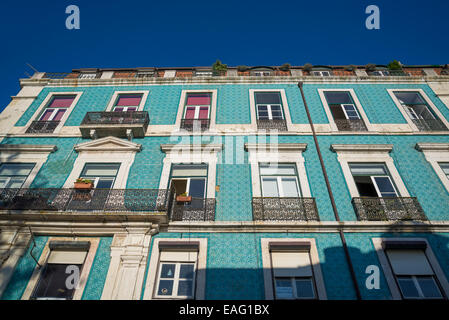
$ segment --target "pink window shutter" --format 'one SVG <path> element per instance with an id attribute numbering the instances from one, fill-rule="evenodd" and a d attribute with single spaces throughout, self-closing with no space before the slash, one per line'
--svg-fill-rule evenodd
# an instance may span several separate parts
<path id="1" fill-rule="evenodd" d="M 208 119 L 208 114 L 209 108 L 207 107 L 201 107 L 200 110 L 199 115 L 199 119 Z"/>
<path id="2" fill-rule="evenodd" d="M 116 107 L 115 109 L 114 107 L 114 112 L 121 112 L 125 109 L 121 107 Z"/>
<path id="3" fill-rule="evenodd" d="M 188 119 L 194 119 L 195 115 L 195 108 L 189 107 L 188 107 L 186 111 L 186 113 L 185 118 Z"/>
<path id="4" fill-rule="evenodd" d="M 210 95 L 206 94 L 196 94 L 194 95 L 189 95 L 187 99 L 187 105 L 210 105 L 211 101 L 211 99 Z"/>
<path id="5" fill-rule="evenodd" d="M 55 96 L 48 107 L 51 108 L 66 108 L 70 107 L 73 102 L 75 98 L 74 96 Z"/>
<path id="6" fill-rule="evenodd" d="M 45 110 L 45 111 L 42 116 L 41 115 L 40 121 L 48 121 L 48 120 L 53 112 L 53 110 Z"/>
<path id="7" fill-rule="evenodd" d="M 62 109 L 58 110 L 56 115 L 53 119 L 53 121 L 60 121 L 66 111 L 66 109 Z"/>
<path id="8" fill-rule="evenodd" d="M 122 95 L 121 97 L 120 95 L 116 105 L 117 106 L 139 106 L 141 101 L 142 97 L 141 95 Z"/>

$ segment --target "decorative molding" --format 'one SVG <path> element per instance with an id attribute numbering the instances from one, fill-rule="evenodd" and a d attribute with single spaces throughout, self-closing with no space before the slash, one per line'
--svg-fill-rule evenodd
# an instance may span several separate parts
<path id="1" fill-rule="evenodd" d="M 391 152 L 393 148 L 393 144 L 332 144 L 331 146 L 331 150 L 338 153 L 342 152 L 343 153 L 387 153 Z"/>
<path id="2" fill-rule="evenodd" d="M 305 143 L 281 143 L 275 144 L 255 143 L 245 143 L 245 149 L 246 151 L 257 152 L 304 152 L 307 148 L 307 144 Z"/>
<path id="3" fill-rule="evenodd" d="M 223 149 L 223 144 L 161 144 L 160 147 L 162 151 L 166 153 L 169 152 L 179 152 L 177 151 L 188 152 L 190 151 L 195 152 L 205 152 L 203 151 L 217 152 Z"/>
<path id="4" fill-rule="evenodd" d="M 427 152 L 449 152 L 449 143 L 417 143 L 415 147 L 418 151 Z"/>
<path id="5" fill-rule="evenodd" d="M 0 152 L 7 152 L 28 153 L 52 153 L 56 151 L 58 149 L 56 145 L 38 145 L 16 144 L 3 144 L 1 145 L 0 146 Z"/>
<path id="6" fill-rule="evenodd" d="M 415 148 L 423 153 L 425 158 L 430 164 L 439 178 L 446 189 L 449 193 L 449 180 L 447 176 L 443 171 L 440 165 L 441 162 L 448 163 L 449 161 L 449 143 L 417 143 Z"/>
<path id="7" fill-rule="evenodd" d="M 101 152 L 105 151 L 122 152 L 140 152 L 142 148 L 142 144 L 138 144 L 128 141 L 117 138 L 117 137 L 110 136 L 99 139 L 78 144 L 73 147 L 76 152 L 91 151 Z"/>

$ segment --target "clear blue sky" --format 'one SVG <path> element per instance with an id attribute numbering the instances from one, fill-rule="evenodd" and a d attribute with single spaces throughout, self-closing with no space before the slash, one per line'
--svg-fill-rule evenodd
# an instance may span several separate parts
<path id="1" fill-rule="evenodd" d="M 449 1 L 433 0 L 422 1 L 388 0 L 293 1 L 277 0 L 272 1 L 258 0 L 192 1 L 82 0 L 61 0 L 17 1 L 0 1 L 0 34 L 3 44 L 1 50 L 0 111 L 10 102 L 10 97 L 19 91 L 19 78 L 26 77 L 25 72 L 32 74 L 32 70 L 26 66 L 27 61 L 40 71 L 53 72 L 68 72 L 72 69 L 86 67 L 129 67 L 204 66 L 211 65 L 217 58 L 229 65 L 280 65 L 287 62 L 293 65 L 302 65 L 306 63 L 331 65 L 364 64 L 370 63 L 385 64 L 395 58 L 405 64 L 449 64 Z M 81 13 L 81 30 L 66 30 L 65 25 L 65 8 L 70 4 L 78 5 Z M 380 30 L 366 30 L 365 25 L 365 8 L 372 3 L 380 8 Z"/>

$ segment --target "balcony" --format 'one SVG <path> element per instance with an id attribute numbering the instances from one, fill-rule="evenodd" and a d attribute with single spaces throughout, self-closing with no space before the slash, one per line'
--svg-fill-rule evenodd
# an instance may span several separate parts
<path id="1" fill-rule="evenodd" d="M 183 129 L 189 131 L 205 131 L 209 129 L 210 123 L 210 119 L 181 119 L 181 129 Z"/>
<path id="2" fill-rule="evenodd" d="M 192 198 L 191 202 L 179 202 L 173 199 L 171 202 L 173 203 L 169 212 L 169 217 L 171 221 L 215 221 L 215 210 L 216 200 L 212 198 Z"/>
<path id="3" fill-rule="evenodd" d="M 412 119 L 413 122 L 419 130 L 420 131 L 448 131 L 448 129 L 440 119 Z"/>
<path id="4" fill-rule="evenodd" d="M 374 197 L 358 197 L 351 199 L 356 213 L 359 220 L 364 221 L 392 221 L 399 220 L 428 220 L 417 199 L 413 197 L 378 198 Z"/>
<path id="5" fill-rule="evenodd" d="M 167 212 L 169 205 L 169 191 L 165 190 L 151 189 L 82 189 L 60 188 L 36 188 L 24 189 L 8 188 L 6 189 L 0 189 L 0 210 L 42 211 L 65 212 L 101 212 L 105 213 L 116 212 L 134 213 L 157 212 Z"/>
<path id="6" fill-rule="evenodd" d="M 256 197 L 252 199 L 253 215 L 253 221 L 264 221 L 268 220 L 275 221 L 319 221 L 319 217 L 316 203 L 314 198 L 297 198 L 299 197 L 292 198 L 284 197 L 286 198 L 268 197 Z"/>
<path id="7" fill-rule="evenodd" d="M 287 127 L 286 122 L 284 119 L 278 120 L 272 120 L 258 119 L 257 122 L 257 126 L 259 130 L 269 130 L 288 131 Z"/>
<path id="8" fill-rule="evenodd" d="M 367 131 L 367 127 L 362 119 L 355 120 L 341 119 L 334 119 L 335 123 L 339 131 Z"/>
<path id="9" fill-rule="evenodd" d="M 130 138 L 135 137 L 144 137 L 149 123 L 149 116 L 147 111 L 131 111 L 129 112 L 87 112 L 80 126 L 80 130 L 83 138 L 88 138 L 90 137 L 99 138 L 107 136 L 126 137 Z"/>
<path id="10" fill-rule="evenodd" d="M 46 134 L 53 133 L 57 126 L 59 125 L 60 121 L 33 121 L 26 131 L 27 134 L 37 134 L 41 133 L 42 134 Z"/>

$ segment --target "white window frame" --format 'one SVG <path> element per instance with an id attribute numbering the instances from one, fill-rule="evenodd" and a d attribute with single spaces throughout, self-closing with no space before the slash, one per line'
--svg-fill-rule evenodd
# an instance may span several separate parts
<path id="1" fill-rule="evenodd" d="M 50 135 L 58 134 L 61 130 L 67 120 L 77 104 L 83 93 L 84 92 L 75 92 L 49 92 L 46 97 L 39 106 L 38 108 L 24 127 L 21 134 L 25 134 L 27 130 L 33 121 L 38 121 L 38 115 L 41 116 L 53 97 L 60 96 L 74 95 L 75 97 L 71 104 L 68 108 L 60 108 L 66 110 L 58 125 L 55 129 Z M 27 134 L 27 136 L 32 136 L 49 135 L 49 133 L 36 133 L 32 134 Z"/>
<path id="2" fill-rule="evenodd" d="M 217 97 L 217 89 L 212 90 L 182 90 L 180 100 L 178 107 L 178 111 L 175 123 L 175 130 L 181 131 L 180 124 L 181 126 L 181 121 L 185 115 L 186 105 L 186 98 L 189 93 L 211 93 L 211 104 L 209 108 L 209 116 L 210 122 L 208 131 L 215 131 L 216 121 Z M 189 131 L 189 135 L 193 134 Z"/>
<path id="3" fill-rule="evenodd" d="M 194 296 L 179 296 L 174 294 L 177 290 L 181 279 L 179 276 L 181 264 L 194 264 L 194 275 L 192 280 L 193 282 L 193 290 L 195 290 L 196 279 L 197 267 L 197 262 L 177 261 L 169 262 L 163 261 L 159 261 L 158 271 L 156 279 L 154 295 L 154 299 L 192 299 Z M 173 282 L 172 295 L 168 296 L 169 295 L 158 295 L 158 291 L 160 280 L 161 280 L 162 264 L 175 264 L 175 273 L 173 278 Z M 162 279 L 167 279 L 166 277 Z"/>
<path id="4" fill-rule="evenodd" d="M 411 197 L 394 164 L 394 160 L 390 157 L 389 152 L 392 150 L 393 146 L 380 144 L 376 145 L 370 144 L 362 144 L 358 145 L 352 144 L 345 145 L 341 144 L 332 144 L 330 148 L 338 154 L 337 158 L 340 163 L 349 191 L 351 198 L 361 197 L 356 186 L 354 178 L 350 169 L 349 163 L 384 163 L 389 173 L 397 194 L 403 197 Z"/>
<path id="5" fill-rule="evenodd" d="M 348 89 L 339 89 L 327 88 L 325 89 L 317 89 L 326 114 L 329 122 L 330 130 L 334 132 L 340 131 L 337 126 L 328 103 L 325 96 L 325 92 L 347 92 L 350 94 L 353 101 L 355 105 L 355 109 L 357 112 L 360 118 L 364 123 L 368 131 L 374 131 L 374 127 L 369 120 L 354 90 L 350 88 Z M 343 110 L 346 116 L 344 108 Z"/>
<path id="6" fill-rule="evenodd" d="M 279 106 L 280 108 L 282 119 L 275 119 L 278 120 L 285 120 L 284 113 L 282 109 L 283 109 L 282 105 L 280 104 L 256 104 L 257 119 L 260 120 L 259 115 L 259 106 L 262 105 L 267 107 L 268 116 L 268 120 L 273 120 L 272 111 L 272 106 Z M 265 120 L 267 119 L 262 119 Z"/>
<path id="7" fill-rule="evenodd" d="M 95 188 L 96 188 L 99 181 L 100 177 L 98 177 L 92 178 L 88 177 L 85 179 L 91 180 L 93 181 L 94 187 Z M 117 178 L 118 174 L 119 170 L 120 172 L 120 166 L 115 177 L 113 177 L 112 186 L 111 184 L 111 189 L 113 189 L 113 187 Z M 88 162 L 87 161 L 84 165 L 82 170 L 80 174 L 80 178 L 84 176 L 81 174 L 84 169 L 86 164 L 91 164 Z M 112 162 L 101 162 L 103 163 L 98 163 L 101 164 L 112 164 Z"/>
<path id="8" fill-rule="evenodd" d="M 390 76 L 389 72 L 387 71 L 389 70 L 374 70 L 372 73 L 372 75 L 382 77 L 386 77 Z M 378 74 L 375 74 L 376 73 Z"/>
<path id="9" fill-rule="evenodd" d="M 413 89 L 387 89 L 387 91 L 394 103 L 401 113 L 413 131 L 417 132 L 426 133 L 426 131 L 420 131 L 416 125 L 414 124 L 412 120 L 403 106 L 399 101 L 394 92 L 416 92 L 420 94 L 427 104 L 427 106 L 431 108 L 431 110 L 445 126 L 449 129 L 449 123 L 443 115 L 427 95 L 424 90 L 419 88 Z M 438 131 L 429 131 L 429 134 L 434 134 Z"/>
<path id="10" fill-rule="evenodd" d="M 166 153 L 166 155 L 163 161 L 163 166 L 159 185 L 159 189 L 166 189 L 168 185 L 172 166 L 174 164 L 199 164 L 206 163 L 208 167 L 207 185 L 206 187 L 207 193 L 204 198 L 215 198 L 216 171 L 216 167 L 218 160 L 217 153 L 224 148 L 222 144 L 195 145 L 189 144 L 161 144 L 161 150 Z"/>
<path id="11" fill-rule="evenodd" d="M 158 275 L 160 262 L 160 254 L 159 243 L 160 241 L 167 242 L 182 242 L 189 243 L 189 241 L 195 242 L 199 242 L 199 248 L 197 261 L 195 271 L 195 300 L 205 300 L 206 276 L 207 254 L 207 250 L 208 240 L 205 238 L 190 238 L 187 240 L 179 238 L 157 238 L 153 240 L 150 260 L 148 268 L 148 273 L 145 285 L 143 300 L 163 299 L 168 297 L 158 298 L 155 295 L 158 284 L 155 282 L 159 279 Z"/>
<path id="12" fill-rule="evenodd" d="M 347 111 L 345 107 L 346 106 L 352 106 L 358 117 L 358 120 L 362 120 L 361 119 L 360 115 L 355 105 L 353 104 L 341 104 L 341 107 L 344 113 L 347 120 L 353 120 L 351 119 L 350 119 L 347 113 Z"/>
<path id="13" fill-rule="evenodd" d="M 73 168 L 64 185 L 64 188 L 73 188 L 73 184 L 79 177 L 86 163 L 120 163 L 120 167 L 114 182 L 112 189 L 126 189 L 127 180 L 130 168 L 134 162 L 135 154 L 141 150 L 141 145 L 111 136 L 78 144 L 74 148 L 79 154 L 75 161 Z M 107 151 L 107 160 L 103 157 Z"/>
<path id="14" fill-rule="evenodd" d="M 250 73 L 252 76 L 265 77 L 270 76 L 272 75 L 272 71 L 250 71 Z"/>
<path id="15" fill-rule="evenodd" d="M 200 120 L 199 118 L 200 108 L 203 107 L 207 107 L 208 109 L 208 118 L 206 119 L 210 119 L 210 106 L 206 105 L 186 105 L 185 108 L 184 112 L 183 119 L 186 119 L 187 108 L 195 108 L 195 111 L 194 118 L 188 119 L 191 120 Z"/>
<path id="16" fill-rule="evenodd" d="M 265 178 L 272 179 L 276 179 L 278 189 L 279 197 L 284 197 L 285 192 L 284 191 L 282 183 L 282 179 L 285 178 L 290 178 L 290 179 L 294 178 L 296 182 L 296 186 L 298 191 L 298 197 L 302 197 L 302 192 L 301 187 L 299 183 L 299 179 L 297 175 L 261 175 L 260 179 L 262 184 L 262 196 L 264 193 L 264 186 L 263 179 Z M 296 163 L 290 163 L 295 166 L 296 171 L 295 169 L 296 174 L 298 173 L 298 169 L 296 167 Z M 259 171 L 260 169 L 260 162 L 259 164 Z M 259 174 L 260 176 L 260 171 Z"/>
<path id="17" fill-rule="evenodd" d="M 6 187 L 10 182 L 13 178 L 17 177 L 18 176 L 14 176 L 10 177 L 5 177 L 5 187 L 1 187 L 0 189 L 8 189 L 11 187 Z M 0 162 L 0 167 L 4 164 L 19 164 L 21 163 L 5 162 Z M 22 184 L 23 185 L 19 188 L 22 188 L 24 183 L 27 181 L 29 176 L 33 170 L 32 168 L 29 174 L 28 174 L 26 178 Z M 34 163 L 33 163 L 34 167 L 33 165 L 33 169 L 36 164 Z M 27 163 L 30 164 L 32 163 Z M 1 180 L 1 175 L 0 178 Z M 12 189 L 14 189 L 13 187 Z"/>
<path id="18" fill-rule="evenodd" d="M 439 178 L 445 188 L 449 193 L 449 179 L 444 172 L 441 167 L 439 163 L 444 162 L 449 163 L 449 143 L 417 143 L 415 148 L 420 151 L 424 154 L 425 158 L 430 164 Z"/>
<path id="19" fill-rule="evenodd" d="M 109 102 L 107 107 L 105 111 L 113 111 L 115 107 L 115 104 L 120 94 L 142 94 L 142 97 L 139 106 L 137 106 L 137 110 L 135 111 L 143 111 L 145 105 L 149 94 L 149 90 L 138 90 L 134 91 L 114 91 L 114 93 Z"/>
<path id="20" fill-rule="evenodd" d="M 89 275 L 100 241 L 100 238 L 68 237 L 52 237 L 48 239 L 39 259 L 39 265 L 44 266 L 49 258 L 51 251 L 49 245 L 51 241 L 90 241 L 90 246 L 82 268 L 78 285 L 73 295 L 72 300 L 81 300 Z M 29 300 L 39 280 L 41 275 L 44 268 L 41 268 L 36 264 L 32 275 L 20 300 Z"/>
<path id="21" fill-rule="evenodd" d="M 79 77 L 79 79 L 95 79 L 97 77 L 97 73 L 81 73 Z"/>
<path id="22" fill-rule="evenodd" d="M 301 193 L 301 197 L 311 197 L 311 193 L 305 167 L 305 161 L 301 153 L 306 150 L 307 144 L 260 144 L 246 143 L 245 148 L 249 153 L 248 161 L 249 161 L 251 168 L 252 189 L 253 197 L 262 197 L 261 191 L 262 191 L 260 183 L 260 163 L 288 163 L 295 164 L 299 181 L 299 188 Z"/>
<path id="23" fill-rule="evenodd" d="M 400 195 L 397 191 L 395 186 L 390 176 L 386 175 L 387 176 L 381 176 L 377 175 L 373 176 L 370 176 L 372 182 L 374 186 L 379 198 L 383 197 L 380 191 L 376 181 L 375 178 L 380 177 L 384 178 L 388 178 L 392 186 L 397 197 L 400 197 Z"/>
<path id="24" fill-rule="evenodd" d="M 313 76 L 328 77 L 332 76 L 332 75 L 331 71 L 323 70 L 322 71 L 318 70 L 313 70 L 311 71 Z M 327 75 L 324 74 L 327 73 Z"/>
<path id="25" fill-rule="evenodd" d="M 39 171 L 43 165 L 48 159 L 49 154 L 55 152 L 57 149 L 56 145 L 0 145 L 0 163 L 35 163 L 35 165 L 24 182 L 21 188 L 29 188 Z"/>
<path id="26" fill-rule="evenodd" d="M 314 287 L 316 298 L 320 300 L 327 300 L 327 297 L 324 280 L 321 269 L 319 257 L 316 245 L 316 240 L 313 238 L 261 238 L 262 263 L 264 279 L 265 300 L 275 300 L 274 291 L 274 281 L 272 271 L 272 262 L 270 248 L 269 250 L 270 244 L 275 244 L 281 242 L 310 242 L 310 249 L 309 253 L 311 265 L 313 272 Z"/>
<path id="27" fill-rule="evenodd" d="M 288 132 L 293 130 L 293 125 L 291 119 L 289 107 L 286 96 L 285 89 L 249 89 L 250 106 L 251 124 L 251 129 L 255 131 L 259 131 L 257 124 L 258 115 L 257 107 L 255 101 L 255 92 L 276 92 L 280 93 L 282 105 L 281 106 L 281 111 L 283 115 L 283 118 L 286 122 Z"/>
<path id="28" fill-rule="evenodd" d="M 402 300 L 401 292 L 396 282 L 395 275 L 391 267 L 385 252 L 381 244 L 385 241 L 424 241 L 427 245 L 424 253 L 425 253 L 429 263 L 433 269 L 435 278 L 437 279 L 447 298 L 449 295 L 449 284 L 439 263 L 436 257 L 433 252 L 429 243 L 426 238 L 373 238 L 371 239 L 379 260 L 379 262 L 382 268 L 393 300 Z"/>
<path id="29" fill-rule="evenodd" d="M 67 112 L 67 108 L 45 108 L 44 112 L 41 114 L 40 118 L 42 118 L 46 112 L 47 111 L 52 110 L 52 112 L 48 120 L 40 120 L 40 119 L 37 121 L 53 121 L 53 120 L 57 114 L 59 110 L 65 110 L 65 112 Z"/>

